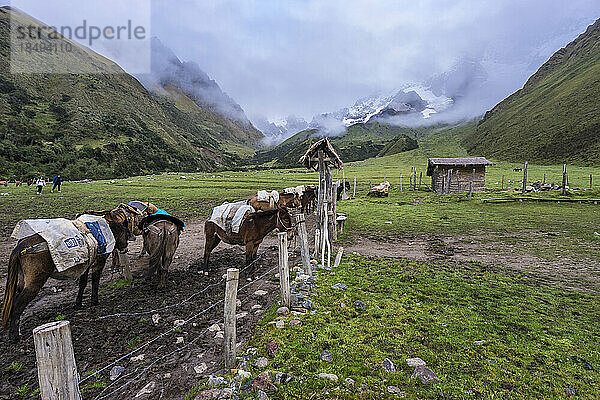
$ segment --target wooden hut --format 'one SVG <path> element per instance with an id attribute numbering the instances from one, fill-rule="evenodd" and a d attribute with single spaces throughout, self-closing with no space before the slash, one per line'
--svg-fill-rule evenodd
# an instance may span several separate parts
<path id="1" fill-rule="evenodd" d="M 319 185 L 316 214 L 315 255 L 321 254 L 323 264 L 326 248 L 329 252 L 328 260 L 330 260 L 331 246 L 330 239 L 335 240 L 337 237 L 336 220 L 337 212 L 336 208 L 337 188 L 333 184 L 331 168 L 343 169 L 343 162 L 327 138 L 323 138 L 312 145 L 298 161 L 305 167 L 319 172 Z"/>
<path id="2" fill-rule="evenodd" d="M 485 182 L 486 166 L 494 164 L 492 162 L 483 157 L 464 157 L 460 158 L 429 158 L 428 163 L 427 176 L 431 176 L 432 181 L 431 186 L 433 192 L 438 193 L 481 192 L 485 191 Z"/>

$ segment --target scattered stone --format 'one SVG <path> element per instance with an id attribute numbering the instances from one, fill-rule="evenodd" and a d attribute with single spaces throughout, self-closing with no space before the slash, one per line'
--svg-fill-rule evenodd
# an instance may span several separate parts
<path id="1" fill-rule="evenodd" d="M 479 346 L 484 344 L 487 341 L 483 340 L 476 340 L 478 341 L 474 341 L 473 344 L 478 345 L 479 345 Z"/>
<path id="2" fill-rule="evenodd" d="M 275 374 L 275 382 L 278 384 L 285 384 L 289 382 L 295 378 L 291 375 L 286 373 L 284 373 L 279 372 Z"/>
<path id="3" fill-rule="evenodd" d="M 125 369 L 124 367 L 120 366 L 115 366 L 110 370 L 109 377 L 111 381 L 113 381 L 117 379 L 122 373 Z"/>
<path id="4" fill-rule="evenodd" d="M 575 396 L 576 394 L 576 393 L 575 389 L 571 388 L 566 388 L 565 391 L 566 395 L 569 396 Z"/>
<path id="5" fill-rule="evenodd" d="M 486 361 L 489 363 L 492 364 L 497 364 L 497 360 L 491 359 Z"/>
<path id="6" fill-rule="evenodd" d="M 176 344 L 183 344 L 184 342 L 184 337 L 176 337 Z"/>
<path id="7" fill-rule="evenodd" d="M 246 351 L 246 354 L 251 355 L 255 355 L 257 351 L 257 348 L 253 347 L 249 347 Z"/>
<path id="8" fill-rule="evenodd" d="M 394 363 L 388 358 L 385 358 L 382 363 L 383 368 L 388 372 L 395 372 L 396 370 Z"/>
<path id="9" fill-rule="evenodd" d="M 138 398 L 144 396 L 144 395 L 153 393 L 153 392 L 156 387 L 156 382 L 152 381 L 146 385 L 136 394 L 135 398 Z"/>
<path id="10" fill-rule="evenodd" d="M 432 382 L 438 382 L 440 381 L 436 374 L 430 369 L 425 366 L 417 366 L 411 377 L 412 378 L 416 378 L 418 377 L 423 384 L 428 384 Z"/>
<path id="11" fill-rule="evenodd" d="M 256 304 L 251 307 L 252 310 L 261 309 L 262 307 L 262 305 L 258 304 Z"/>
<path id="12" fill-rule="evenodd" d="M 329 380 L 333 382 L 338 382 L 338 376 L 334 374 L 324 373 L 319 373 L 318 376 L 320 378 Z"/>
<path id="13" fill-rule="evenodd" d="M 297 319 L 293 319 L 289 321 L 289 325 L 292 327 L 300 326 L 303 323 L 299 320 Z"/>
<path id="14" fill-rule="evenodd" d="M 201 364 L 194 367 L 194 370 L 196 374 L 200 375 L 207 371 L 208 367 L 207 367 L 206 363 L 201 363 Z"/>
<path id="15" fill-rule="evenodd" d="M 261 390 L 267 392 L 274 392 L 278 390 L 276 386 L 272 382 L 272 377 L 270 371 L 264 371 L 257 375 L 252 382 L 252 386 L 255 391 Z"/>
<path id="16" fill-rule="evenodd" d="M 215 334 L 214 339 L 224 339 L 224 335 L 223 331 L 219 331 Z"/>
<path id="17" fill-rule="evenodd" d="M 262 390 L 258 390 L 257 393 L 257 399 L 260 400 L 268 400 L 269 398 L 267 394 L 263 391 Z"/>
<path id="18" fill-rule="evenodd" d="M 279 351 L 280 347 L 280 346 L 277 342 L 271 341 L 267 343 L 266 344 L 266 349 L 267 353 L 270 357 L 274 357 L 277 352 Z"/>
<path id="19" fill-rule="evenodd" d="M 259 296 L 265 296 L 267 293 L 267 291 L 263 290 L 258 290 L 254 292 L 254 295 Z"/>
<path id="20" fill-rule="evenodd" d="M 157 313 L 152 315 L 152 323 L 153 321 L 154 325 L 157 325 L 159 323 L 160 319 L 160 315 Z"/>
<path id="21" fill-rule="evenodd" d="M 333 361 L 333 355 L 327 350 L 323 350 L 320 357 L 322 361 L 331 362 Z"/>
<path id="22" fill-rule="evenodd" d="M 144 360 L 145 354 L 139 354 L 141 355 L 131 357 L 129 361 L 136 362 Z"/>
<path id="23" fill-rule="evenodd" d="M 350 386 L 354 386 L 356 381 L 351 378 L 346 378 L 344 381 L 346 385 Z"/>
<path id="24" fill-rule="evenodd" d="M 275 324 L 276 328 L 280 329 L 284 328 L 285 324 L 286 323 L 282 320 L 277 320 Z"/>
<path id="25" fill-rule="evenodd" d="M 337 283 L 332 286 L 332 289 L 341 290 L 345 290 L 349 287 L 346 285 L 341 283 Z"/>
<path id="26" fill-rule="evenodd" d="M 244 311 L 242 312 L 241 312 L 237 314 L 236 315 L 236 319 L 241 319 L 245 318 L 248 314 L 248 313 Z"/>
<path id="27" fill-rule="evenodd" d="M 207 386 L 212 387 L 226 386 L 229 383 L 227 379 L 223 378 L 225 377 L 211 375 L 208 379 L 207 384 Z"/>
<path id="28" fill-rule="evenodd" d="M 406 359 L 407 364 L 409 367 L 413 367 L 424 366 L 426 365 L 425 361 L 417 357 L 416 358 L 412 358 Z"/>
<path id="29" fill-rule="evenodd" d="M 207 389 L 200 392 L 195 398 L 195 400 L 201 400 L 220 399 L 231 398 L 233 394 L 233 390 L 229 388 L 220 389 L 215 388 L 211 389 Z"/>
<path id="30" fill-rule="evenodd" d="M 221 330 L 221 329 L 218 323 L 216 323 L 212 325 L 207 329 L 211 332 L 216 332 Z"/>
<path id="31" fill-rule="evenodd" d="M 244 381 L 242 380 L 248 379 L 251 377 L 251 373 L 242 369 L 238 369 L 236 373 L 236 376 L 238 379 Z"/>
<path id="32" fill-rule="evenodd" d="M 363 302 L 359 300 L 356 300 L 354 303 L 354 307 L 357 309 L 362 309 L 366 308 L 366 304 Z"/>
<path id="33" fill-rule="evenodd" d="M 282 315 L 288 315 L 290 311 L 288 307 L 279 307 L 277 310 L 277 314 Z"/>
<path id="34" fill-rule="evenodd" d="M 387 392 L 393 394 L 399 394 L 403 392 L 396 386 L 388 386 L 387 388 Z"/>
<path id="35" fill-rule="evenodd" d="M 255 360 L 252 364 L 253 367 L 260 369 L 266 368 L 268 364 L 268 359 L 265 357 L 259 357 L 259 358 Z"/>
<path id="36" fill-rule="evenodd" d="M 170 373 L 165 373 L 163 376 L 164 379 L 170 379 L 172 376 L 172 374 Z"/>

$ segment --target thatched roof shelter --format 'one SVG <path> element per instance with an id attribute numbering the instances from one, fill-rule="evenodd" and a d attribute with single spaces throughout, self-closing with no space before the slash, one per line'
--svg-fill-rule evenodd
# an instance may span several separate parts
<path id="1" fill-rule="evenodd" d="M 437 167 L 462 167 L 483 166 L 494 165 L 494 163 L 488 160 L 484 157 L 461 157 L 459 158 L 428 158 L 428 164 L 427 175 L 431 177 L 433 170 Z"/>
<path id="2" fill-rule="evenodd" d="M 327 138 L 323 138 L 312 145 L 298 161 L 307 168 L 317 170 L 319 162 L 318 154 L 319 150 L 322 150 L 325 163 L 329 163 L 333 167 L 337 169 L 343 169 L 343 162 Z"/>

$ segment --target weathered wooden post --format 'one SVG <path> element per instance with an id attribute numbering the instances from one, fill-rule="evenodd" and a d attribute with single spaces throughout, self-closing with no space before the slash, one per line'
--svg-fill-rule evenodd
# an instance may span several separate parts
<path id="1" fill-rule="evenodd" d="M 400 190 L 402 193 L 403 189 L 403 176 L 404 175 L 400 174 Z"/>
<path id="2" fill-rule="evenodd" d="M 566 195 L 567 177 L 567 170 L 566 163 L 564 163 L 563 166 L 563 170 L 562 195 Z"/>
<path id="3" fill-rule="evenodd" d="M 279 245 L 279 269 L 280 283 L 281 305 L 290 308 L 290 283 L 289 278 L 288 255 L 288 241 L 286 232 L 278 233 Z"/>
<path id="4" fill-rule="evenodd" d="M 239 277 L 239 270 L 235 268 L 229 268 L 227 271 L 224 308 L 224 336 L 225 368 L 228 370 L 235 368 L 236 364 L 236 310 L 237 292 Z"/>
<path id="5" fill-rule="evenodd" d="M 543 178 L 543 184 L 547 183 L 546 182 L 546 173 L 544 173 Z"/>
<path id="6" fill-rule="evenodd" d="M 526 161 L 525 160 L 523 172 L 524 173 L 523 178 L 523 182 L 522 193 L 526 193 L 527 181 L 527 170 L 528 162 Z"/>
<path id="7" fill-rule="evenodd" d="M 590 174 L 590 191 L 593 187 L 592 174 Z"/>
<path id="8" fill-rule="evenodd" d="M 356 186 L 357 182 L 356 177 L 355 175 L 354 180 L 353 193 L 353 197 L 356 197 Z"/>
<path id="9" fill-rule="evenodd" d="M 421 170 L 419 177 L 419 187 L 423 186 L 422 185 L 422 172 Z"/>
<path id="10" fill-rule="evenodd" d="M 472 173 L 469 186 L 469 198 L 472 198 L 473 188 L 473 184 L 475 177 L 475 168 L 474 170 L 473 168 Z"/>
<path id="11" fill-rule="evenodd" d="M 504 175 L 502 175 L 501 188 L 502 192 L 504 189 Z"/>
<path id="12" fill-rule="evenodd" d="M 79 378 L 73 348 L 69 321 L 58 321 L 39 326 L 33 330 L 33 334 L 37 366 L 41 400 L 81 400 L 81 395 L 79 388 Z"/>
<path id="13" fill-rule="evenodd" d="M 417 171 L 416 167 L 412 167 L 414 168 L 414 173 L 413 186 L 413 190 L 415 190 L 416 192 L 417 178 L 416 180 L 417 176 Z"/>
<path id="14" fill-rule="evenodd" d="M 449 169 L 447 175 L 448 175 L 447 182 L 447 194 L 450 194 L 451 192 L 451 181 L 452 169 Z"/>
<path id="15" fill-rule="evenodd" d="M 298 235 L 300 239 L 300 245 L 301 257 L 304 271 L 306 275 L 312 276 L 312 270 L 310 262 L 310 257 L 308 239 L 308 235 L 306 227 L 305 218 L 305 214 L 300 213 L 295 216 L 296 220 L 296 224 Z"/>

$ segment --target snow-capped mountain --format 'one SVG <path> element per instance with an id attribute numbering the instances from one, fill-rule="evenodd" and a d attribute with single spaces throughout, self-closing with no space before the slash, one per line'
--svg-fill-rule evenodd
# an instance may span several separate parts
<path id="1" fill-rule="evenodd" d="M 263 117 L 259 117 L 253 118 L 253 123 L 265 136 L 264 141 L 268 144 L 276 144 L 282 142 L 295 134 L 308 128 L 309 125 L 307 121 L 300 117 L 292 115 L 278 121 L 269 121 Z"/>

